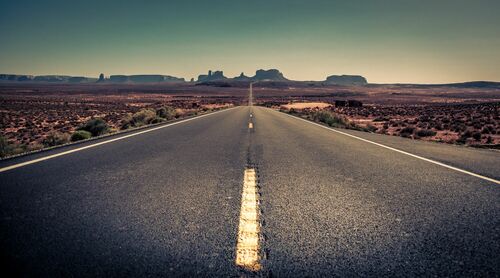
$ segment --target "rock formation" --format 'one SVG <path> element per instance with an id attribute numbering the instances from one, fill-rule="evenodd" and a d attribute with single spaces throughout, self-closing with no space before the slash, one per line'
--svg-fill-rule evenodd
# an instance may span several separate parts
<path id="1" fill-rule="evenodd" d="M 367 84 L 367 80 L 362 76 L 358 75 L 331 75 L 326 78 L 326 82 L 331 84 L 340 85 L 347 85 L 345 86 L 354 85 L 365 85 Z"/>

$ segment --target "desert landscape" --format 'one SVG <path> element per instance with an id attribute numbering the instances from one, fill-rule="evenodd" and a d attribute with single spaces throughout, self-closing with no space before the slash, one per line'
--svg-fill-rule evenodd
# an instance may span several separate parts
<path id="1" fill-rule="evenodd" d="M 468 83 L 444 85 L 377 85 L 355 86 L 327 86 L 311 82 L 307 87 L 289 87 L 278 90 L 257 87 L 254 91 L 255 103 L 276 109 L 335 127 L 339 127 L 422 140 L 467 145 L 477 147 L 498 148 L 500 143 L 500 89 L 493 83 Z"/>
<path id="2" fill-rule="evenodd" d="M 0 156 L 6 156 L 13 155 L 81 140 L 96 136 L 115 133 L 124 130 L 169 121 L 241 104 L 247 95 L 237 91 L 227 92 L 220 90 L 215 90 L 211 87 L 187 86 L 183 84 L 169 85 L 154 85 L 149 84 L 135 85 L 117 85 L 75 84 L 71 85 L 51 84 L 17 84 L 0 84 Z M 91 127 L 84 127 L 88 123 L 101 126 L 98 131 L 93 131 Z"/>
<path id="3" fill-rule="evenodd" d="M 5 82 L 0 84 L 0 143 L 2 147 L 1 156 L 8 156 L 129 129 L 173 120 L 228 107 L 246 104 L 248 100 L 248 87 L 251 81 L 239 78 L 207 81 L 205 76 L 200 76 L 206 80 L 198 82 L 98 84 L 94 82 L 73 84 Z M 282 80 L 282 74 L 277 72 L 278 77 L 265 75 L 276 80 L 253 81 L 253 95 L 255 105 L 265 106 L 334 126 L 409 138 L 479 147 L 498 148 L 500 141 L 500 88 L 494 83 L 466 83 L 451 85 L 342 85 L 323 82 L 301 82 Z M 99 131 L 93 130 L 92 125 L 100 125 Z"/>
<path id="4" fill-rule="evenodd" d="M 173 0 L 165 1 L 25 1 L 0 1 L 0 256 L 5 277 L 500 277 L 500 19 L 500 1 L 400 1 L 282 0 L 230 1 Z"/>

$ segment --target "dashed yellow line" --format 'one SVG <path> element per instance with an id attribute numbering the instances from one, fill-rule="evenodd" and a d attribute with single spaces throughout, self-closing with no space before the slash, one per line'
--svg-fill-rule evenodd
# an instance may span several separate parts
<path id="1" fill-rule="evenodd" d="M 238 235 L 236 250 L 236 265 L 248 271 L 258 271 L 261 269 L 259 248 L 260 236 L 260 228 L 258 208 L 258 194 L 256 182 L 256 174 L 255 169 L 245 169 L 240 215 Z"/>

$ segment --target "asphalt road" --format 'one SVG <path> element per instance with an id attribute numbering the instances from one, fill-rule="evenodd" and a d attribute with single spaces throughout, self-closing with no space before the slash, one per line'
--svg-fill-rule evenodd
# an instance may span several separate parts
<path id="1" fill-rule="evenodd" d="M 2 272 L 14 271 L 21 276 L 238 276 L 245 273 L 234 264 L 245 166 L 255 168 L 259 177 L 262 270 L 256 275 L 297 276 L 500 276 L 500 189 L 498 184 L 346 136 L 269 109 L 258 107 L 240 107 L 10 170 L 0 173 L 0 236 Z M 479 150 L 348 131 L 358 136 L 495 179 L 500 177 L 500 155 L 497 151 Z M 0 168 L 80 147 L 71 147 L 0 162 Z"/>

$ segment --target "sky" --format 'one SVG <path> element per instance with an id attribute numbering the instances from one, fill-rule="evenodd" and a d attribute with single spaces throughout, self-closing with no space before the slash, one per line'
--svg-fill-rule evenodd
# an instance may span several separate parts
<path id="1" fill-rule="evenodd" d="M 34 74 L 59 74 L 96 77 L 102 72 L 106 75 L 117 74 L 166 74 L 190 79 L 210 70 L 223 70 L 226 76 L 233 77 L 243 72 L 247 75 L 253 75 L 257 69 L 279 68 L 287 78 L 297 80 L 323 80 L 330 74 L 356 74 L 365 76 L 371 83 L 441 83 L 479 80 L 500 81 L 500 1 L 474 0 L 467 1 L 461 0 L 348 0 L 344 1 L 328 0 L 246 0 L 92 1 L 23 1 L 0 0 L 0 73 Z"/>

